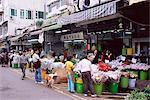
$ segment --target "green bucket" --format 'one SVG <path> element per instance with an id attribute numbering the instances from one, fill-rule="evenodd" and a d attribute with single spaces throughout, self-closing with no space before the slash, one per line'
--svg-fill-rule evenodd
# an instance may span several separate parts
<path id="1" fill-rule="evenodd" d="M 122 51 L 122 55 L 127 55 L 127 48 L 123 48 Z"/>
<path id="2" fill-rule="evenodd" d="M 114 83 L 110 82 L 109 85 L 109 91 L 113 94 L 119 93 L 118 92 L 118 83 Z"/>
<path id="3" fill-rule="evenodd" d="M 103 83 L 98 83 L 100 84 L 94 84 L 94 91 L 97 95 L 101 95 L 103 90 Z"/>
<path id="4" fill-rule="evenodd" d="M 79 83 L 75 83 L 76 91 L 78 93 L 83 93 L 83 84 Z"/>
<path id="5" fill-rule="evenodd" d="M 128 86 L 128 77 L 121 77 L 121 79 L 120 84 L 122 88 L 127 88 Z"/>
<path id="6" fill-rule="evenodd" d="M 13 68 L 18 68 L 18 64 L 13 64 Z"/>
<path id="7" fill-rule="evenodd" d="M 148 78 L 148 71 L 140 71 L 140 77 L 139 75 L 140 79 L 141 80 L 147 80 Z"/>

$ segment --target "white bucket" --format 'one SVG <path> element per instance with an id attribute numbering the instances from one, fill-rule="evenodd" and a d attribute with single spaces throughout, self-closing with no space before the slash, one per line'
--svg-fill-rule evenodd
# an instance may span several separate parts
<path id="1" fill-rule="evenodd" d="M 129 79 L 129 88 L 135 88 L 136 83 L 136 79 Z"/>

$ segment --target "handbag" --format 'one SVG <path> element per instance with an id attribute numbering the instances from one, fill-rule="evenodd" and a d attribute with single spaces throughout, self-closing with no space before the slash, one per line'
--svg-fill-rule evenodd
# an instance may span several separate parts
<path id="1" fill-rule="evenodd" d="M 38 60 L 39 61 L 35 62 L 33 67 L 36 69 L 40 68 L 41 64 L 42 63 Z"/>

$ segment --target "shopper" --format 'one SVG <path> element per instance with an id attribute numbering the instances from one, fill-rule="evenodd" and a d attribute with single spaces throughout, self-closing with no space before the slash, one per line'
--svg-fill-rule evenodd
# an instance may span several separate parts
<path id="1" fill-rule="evenodd" d="M 28 61 L 28 59 L 26 55 L 26 51 L 23 51 L 20 55 L 20 67 L 22 71 L 22 80 L 24 80 L 25 76 L 25 72 Z"/>
<path id="2" fill-rule="evenodd" d="M 33 65 L 35 69 L 35 83 L 39 83 L 43 84 L 41 73 L 41 64 L 39 54 L 39 50 L 37 49 L 36 48 L 32 57 L 33 63 Z"/>
<path id="3" fill-rule="evenodd" d="M 87 60 L 90 59 L 90 55 L 87 55 L 89 56 L 85 56 L 78 64 L 79 70 L 81 72 L 83 84 L 84 92 L 84 96 L 87 96 L 88 92 L 88 88 L 89 89 L 91 93 L 91 97 L 95 97 L 97 95 L 95 95 L 92 81 L 91 76 L 91 65 L 92 65 L 91 61 Z"/>
<path id="4" fill-rule="evenodd" d="M 74 79 L 73 74 L 73 63 L 71 61 L 72 57 L 70 56 L 68 57 L 67 58 L 67 62 L 65 64 L 67 73 L 68 81 L 68 91 L 72 93 L 74 92 L 74 82 L 73 77 Z"/>

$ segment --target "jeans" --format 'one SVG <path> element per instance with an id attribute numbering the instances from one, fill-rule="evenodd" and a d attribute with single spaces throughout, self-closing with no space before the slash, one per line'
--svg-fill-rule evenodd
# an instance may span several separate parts
<path id="1" fill-rule="evenodd" d="M 41 72 L 41 68 L 37 68 L 39 69 L 35 69 L 35 81 L 37 82 L 41 82 L 42 80 Z"/>
<path id="2" fill-rule="evenodd" d="M 22 78 L 25 78 L 25 76 L 26 64 L 22 64 L 24 63 L 20 64 L 20 67 L 22 71 Z"/>
<path id="3" fill-rule="evenodd" d="M 71 74 L 68 74 L 68 91 L 70 92 L 74 92 L 74 81 L 73 83 Z"/>

